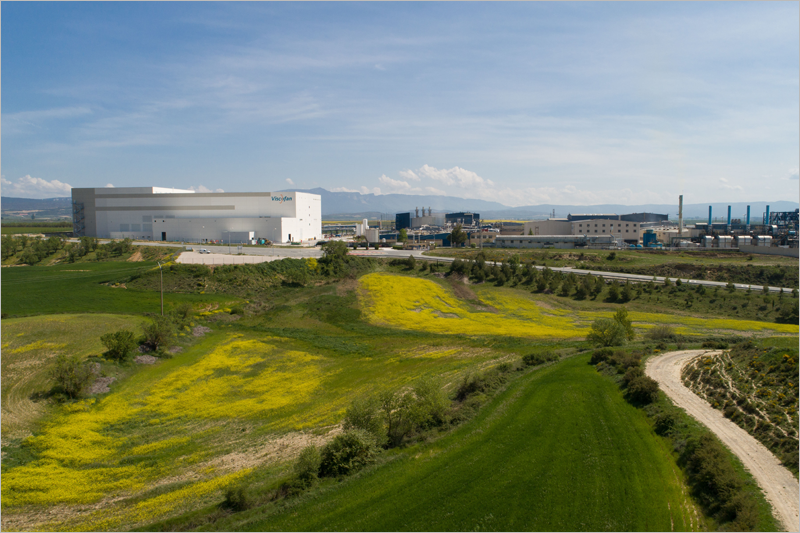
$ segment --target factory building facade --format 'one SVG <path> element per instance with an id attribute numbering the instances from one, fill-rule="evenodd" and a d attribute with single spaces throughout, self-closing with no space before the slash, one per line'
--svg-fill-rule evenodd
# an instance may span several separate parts
<path id="1" fill-rule="evenodd" d="M 321 196 L 300 192 L 202 193 L 186 190 L 156 187 L 131 188 L 72 188 L 73 228 L 75 235 L 103 238 L 126 238 L 161 241 L 218 242 L 247 243 L 259 239 L 267 239 L 273 242 L 296 242 L 322 238 L 321 213 Z"/>

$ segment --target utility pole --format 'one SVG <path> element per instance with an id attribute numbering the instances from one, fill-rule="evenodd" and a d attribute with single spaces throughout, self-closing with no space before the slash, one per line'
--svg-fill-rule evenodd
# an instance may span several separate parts
<path id="1" fill-rule="evenodd" d="M 160 271 L 160 288 L 161 310 L 161 315 L 163 318 L 164 314 L 163 293 L 163 272 L 160 261 L 158 263 Z"/>

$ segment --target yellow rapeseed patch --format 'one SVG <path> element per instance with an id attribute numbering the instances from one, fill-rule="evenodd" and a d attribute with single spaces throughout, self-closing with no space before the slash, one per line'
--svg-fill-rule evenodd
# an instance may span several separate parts
<path id="1" fill-rule="evenodd" d="M 321 383 L 322 373 L 317 362 L 321 358 L 302 352 L 279 349 L 274 342 L 241 338 L 236 335 L 187 366 L 179 366 L 159 379 L 143 382 L 148 384 L 139 388 L 132 386 L 111 394 L 100 401 L 89 400 L 66 406 L 35 436 L 28 439 L 26 444 L 38 454 L 35 461 L 7 471 L 2 476 L 3 507 L 29 504 L 90 503 L 114 493 L 141 489 L 151 481 L 165 476 L 187 464 L 196 463 L 206 453 L 187 449 L 190 437 L 146 438 L 146 429 L 130 430 L 114 429 L 124 427 L 157 429 L 165 424 L 181 424 L 183 419 L 262 418 L 277 409 L 308 400 Z"/>
<path id="2" fill-rule="evenodd" d="M 499 295 L 492 291 L 479 291 L 483 301 L 497 309 L 497 313 L 473 308 L 436 283 L 421 279 L 387 274 L 375 273 L 361 277 L 360 283 L 365 292 L 364 301 L 367 316 L 372 322 L 410 329 L 439 333 L 479 335 L 500 335 L 539 338 L 565 338 L 585 335 L 586 328 L 578 325 L 563 312 L 544 310 L 533 302 L 510 294 Z"/>

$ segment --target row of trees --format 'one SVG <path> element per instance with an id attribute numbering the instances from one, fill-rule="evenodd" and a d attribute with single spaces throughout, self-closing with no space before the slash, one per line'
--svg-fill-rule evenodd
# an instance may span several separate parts
<path id="1" fill-rule="evenodd" d="M 20 252 L 19 262 L 31 265 L 36 264 L 62 250 L 66 253 L 67 262 L 73 263 L 91 252 L 96 252 L 96 259 L 100 261 L 119 256 L 133 251 L 132 239 L 126 239 L 119 241 L 112 241 L 106 244 L 100 245 L 98 239 L 89 237 L 81 237 L 77 243 L 67 243 L 62 237 L 54 236 L 44 239 L 40 237 L 30 237 L 26 235 L 17 236 L 7 235 L 2 237 L 2 261 L 6 260 Z"/>

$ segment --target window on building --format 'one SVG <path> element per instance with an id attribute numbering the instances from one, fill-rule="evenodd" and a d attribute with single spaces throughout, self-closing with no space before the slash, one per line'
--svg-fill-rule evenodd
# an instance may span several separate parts
<path id="1" fill-rule="evenodd" d="M 629 224 L 626 224 L 626 227 L 629 227 Z"/>
<path id="2" fill-rule="evenodd" d="M 633 224 L 634 229 L 637 225 L 635 224 Z"/>
<path id="3" fill-rule="evenodd" d="M 626 233 L 630 231 L 628 230 L 626 230 Z"/>

